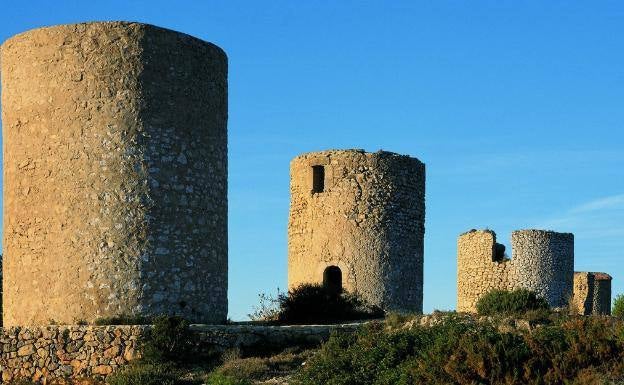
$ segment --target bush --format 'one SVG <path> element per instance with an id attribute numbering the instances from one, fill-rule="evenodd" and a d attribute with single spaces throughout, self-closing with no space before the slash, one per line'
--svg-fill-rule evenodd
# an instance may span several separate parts
<path id="1" fill-rule="evenodd" d="M 175 369 L 168 365 L 160 364 L 135 364 L 127 367 L 122 370 L 107 377 L 106 383 L 109 385 L 180 385 L 185 383 L 178 379 L 179 375 Z"/>
<path id="2" fill-rule="evenodd" d="M 616 317 L 624 318 L 624 294 L 620 294 L 615 297 L 613 304 L 612 315 Z"/>
<path id="3" fill-rule="evenodd" d="M 298 370 L 305 361 L 311 357 L 312 352 L 295 348 L 283 350 L 277 354 L 269 356 L 254 357 L 242 358 L 239 351 L 229 354 L 226 352 L 223 357 L 223 363 L 215 372 L 219 374 L 238 379 L 255 380 L 268 380 L 275 377 L 279 377 L 290 374 Z"/>
<path id="4" fill-rule="evenodd" d="M 156 363 L 183 363 L 189 360 L 193 346 L 192 341 L 192 333 L 189 328 L 189 324 L 185 319 L 175 316 L 163 316 L 154 317 L 153 326 L 146 338 L 142 342 L 142 349 L 143 359 L 149 362 Z"/>
<path id="5" fill-rule="evenodd" d="M 525 313 L 532 310 L 547 309 L 549 308 L 548 304 L 544 299 L 539 297 L 533 292 L 523 289 L 518 289 L 513 291 L 497 290 L 493 290 L 481 297 L 476 304 L 477 312 L 481 315 L 517 315 Z"/>
<path id="6" fill-rule="evenodd" d="M 276 318 L 278 323 L 283 324 L 334 323 L 339 322 L 383 317 L 384 313 L 380 308 L 368 305 L 355 294 L 344 292 L 337 293 L 320 285 L 304 284 L 286 293 L 278 295 L 279 311 Z"/>
<path id="7" fill-rule="evenodd" d="M 218 373 L 213 373 L 207 377 L 206 381 L 206 385 L 253 385 L 250 381 L 242 379 L 238 379 Z"/>
<path id="8" fill-rule="evenodd" d="M 319 385 L 324 384 L 347 385 L 425 384 L 434 385 L 450 384 L 469 385 L 480 384 L 499 385 L 538 385 L 585 384 L 585 381 L 621 377 L 624 358 L 624 322 L 592 317 L 566 319 L 555 325 L 541 327 L 530 333 L 502 332 L 490 322 L 477 322 L 451 315 L 438 324 L 428 327 L 420 325 L 392 330 L 379 323 L 368 326 L 356 333 L 333 334 L 317 355 L 311 358 L 296 377 L 296 385 Z"/>

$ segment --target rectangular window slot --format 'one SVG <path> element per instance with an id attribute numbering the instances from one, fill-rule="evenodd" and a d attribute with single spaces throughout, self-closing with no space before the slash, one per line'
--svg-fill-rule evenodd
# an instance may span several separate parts
<path id="1" fill-rule="evenodd" d="M 325 183 L 325 171 L 324 166 L 320 165 L 316 165 L 318 166 L 312 166 L 313 174 L 313 187 L 312 189 L 313 193 L 320 193 L 324 191 Z"/>

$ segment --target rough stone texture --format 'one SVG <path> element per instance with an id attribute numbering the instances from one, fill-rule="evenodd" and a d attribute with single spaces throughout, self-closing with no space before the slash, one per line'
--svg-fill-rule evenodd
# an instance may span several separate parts
<path id="1" fill-rule="evenodd" d="M 586 315 L 592 314 L 593 310 L 593 294 L 595 290 L 595 276 L 589 272 L 575 272 L 573 279 L 573 299 L 572 304 L 573 310 L 579 314 Z"/>
<path id="2" fill-rule="evenodd" d="M 303 283 L 322 283 L 325 269 L 332 265 L 341 269 L 343 288 L 359 294 L 368 302 L 391 311 L 422 312 L 423 282 L 423 243 L 425 228 L 425 165 L 417 159 L 388 152 L 368 153 L 362 150 L 335 150 L 302 154 L 291 161 L 291 199 L 288 232 L 288 285 L 291 289 Z M 314 166 L 322 166 L 324 170 L 324 191 L 314 191 Z"/>
<path id="3" fill-rule="evenodd" d="M 595 277 L 595 284 L 594 288 L 593 299 L 592 314 L 599 315 L 611 315 L 611 284 L 612 278 L 609 274 L 603 273 L 593 273 Z"/>
<path id="4" fill-rule="evenodd" d="M 139 339 L 148 327 L 144 326 L 49 326 L 45 327 L 22 328 L 16 327 L 0 330 L 0 345 L 2 349 L 0 355 L 0 368 L 3 382 L 23 378 L 43 383 L 62 378 L 83 378 L 95 376 L 105 376 L 138 357 L 138 345 Z"/>
<path id="5" fill-rule="evenodd" d="M 551 231 L 533 230 L 520 230 L 512 232 L 511 238 L 512 254 L 516 270 L 515 287 L 523 287 L 534 291 L 548 302 L 550 306 L 555 308 L 567 306 L 572 296 L 573 290 L 574 258 L 574 235 L 570 233 L 560 233 Z"/>
<path id="6" fill-rule="evenodd" d="M 574 254 L 574 241 L 573 234 L 539 230 L 520 230 L 512 232 L 511 240 L 513 260 L 496 254 L 496 234 L 489 230 L 472 230 L 461 235 L 458 240 L 458 288 L 457 311 L 476 312 L 476 303 L 481 296 L 494 289 L 509 290 L 524 288 L 535 292 L 546 300 L 551 307 L 565 307 L 572 295 Z"/>
<path id="7" fill-rule="evenodd" d="M 226 320 L 227 304 L 227 58 L 223 51 L 214 45 L 180 33 L 138 23 L 108 22 L 56 26 L 34 30 L 13 37 L 2 44 L 2 111 L 4 150 L 4 325 L 48 324 L 50 319 L 63 323 L 127 313 L 143 314 L 178 313 L 196 322 L 216 322 Z"/>
<path id="8" fill-rule="evenodd" d="M 0 370 L 2 374 L 2 382 L 9 382 L 20 378 L 29 379 L 39 383 L 48 383 L 54 380 L 69 378 L 105 377 L 140 356 L 141 340 L 151 328 L 150 326 L 47 326 L 43 327 L 0 329 Z M 233 348 L 282 347 L 295 346 L 303 343 L 316 344 L 327 340 L 333 331 L 353 331 L 360 327 L 362 323 L 338 325 L 259 326 L 255 325 L 192 325 L 191 329 L 196 333 L 195 348 L 200 352 L 224 351 Z"/>
<path id="9" fill-rule="evenodd" d="M 274 347 L 279 346 L 285 347 L 309 344 L 319 344 L 327 340 L 333 331 L 354 331 L 367 322 L 329 325 L 295 325 L 281 326 L 241 325 L 192 325 L 191 329 L 199 333 L 199 343 L 205 349 L 209 348 L 218 351 L 225 351 L 232 348 Z"/>
<path id="10" fill-rule="evenodd" d="M 574 296 L 573 305 L 575 309 L 579 314 L 588 315 L 611 315 L 611 283 L 612 277 L 606 273 L 592 272 L 574 272 Z"/>

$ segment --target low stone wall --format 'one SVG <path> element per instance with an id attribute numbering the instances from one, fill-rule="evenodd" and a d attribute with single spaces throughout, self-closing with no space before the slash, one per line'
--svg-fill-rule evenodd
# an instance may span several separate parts
<path id="1" fill-rule="evenodd" d="M 7 382 L 19 378 L 26 378 L 37 382 L 41 382 L 64 378 L 82 378 L 94 376 L 106 376 L 137 357 L 138 339 L 149 327 L 143 326 L 48 326 L 44 327 L 23 328 L 15 327 L 1 330 L 0 344 L 2 348 L 0 359 L 0 368 L 2 372 L 2 381 Z"/>
<path id="2" fill-rule="evenodd" d="M 138 357 L 140 338 L 150 330 L 151 326 L 49 326 L 41 327 L 21 328 L 17 327 L 0 329 L 0 369 L 4 383 L 20 378 L 30 379 L 39 383 L 47 383 L 53 380 L 85 378 L 97 376 L 105 377 Z M 197 334 L 197 348 L 201 351 L 222 351 L 234 348 L 275 348 L 306 344 L 317 344 L 326 340 L 333 330 L 354 331 L 363 323 L 336 325 L 266 326 L 241 323 L 230 325 L 192 325 L 191 330 Z"/>
<path id="3" fill-rule="evenodd" d="M 233 348 L 245 349 L 250 348 L 276 348 L 297 345 L 305 345 L 320 344 L 328 339 L 332 331 L 354 331 L 364 323 L 339 324 L 335 325 L 305 325 L 271 326 L 248 324 L 243 323 L 230 325 L 192 325 L 191 329 L 199 334 L 200 347 L 221 351 Z"/>

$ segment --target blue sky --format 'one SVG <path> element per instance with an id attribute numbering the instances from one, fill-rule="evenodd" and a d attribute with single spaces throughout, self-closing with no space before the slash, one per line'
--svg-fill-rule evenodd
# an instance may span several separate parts
<path id="1" fill-rule="evenodd" d="M 624 5 L 618 1 L 577 2 L 573 1 L 382 1 L 376 2 L 354 1 L 58 1 L 3 1 L 0 17 L 0 40 L 39 26 L 97 20 L 128 20 L 145 22 L 185 32 L 221 46 L 229 55 L 229 212 L 230 318 L 242 319 L 251 311 L 259 293 L 286 287 L 286 229 L 289 203 L 288 168 L 290 159 L 302 152 L 334 148 L 384 149 L 417 157 L 427 164 L 427 206 L 425 260 L 425 311 L 455 308 L 457 235 L 472 228 L 492 228 L 509 248 L 511 230 L 532 227 L 575 232 L 577 270 L 606 271 L 614 276 L 614 293 L 624 293 Z"/>

